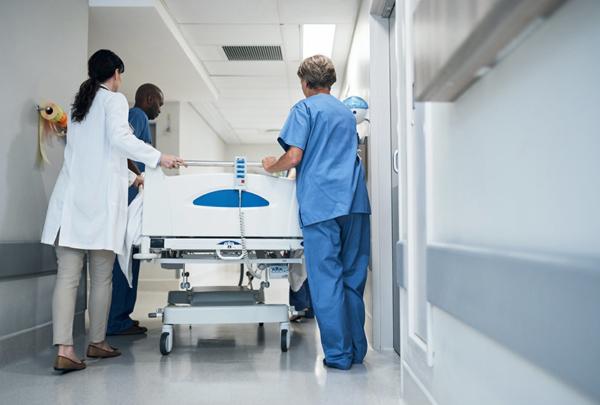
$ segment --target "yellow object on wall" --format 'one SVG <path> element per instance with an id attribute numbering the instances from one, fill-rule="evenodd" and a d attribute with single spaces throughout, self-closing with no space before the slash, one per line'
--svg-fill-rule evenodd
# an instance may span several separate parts
<path id="1" fill-rule="evenodd" d="M 45 139 L 53 134 L 59 137 L 64 137 L 67 131 L 68 117 L 62 108 L 57 104 L 52 102 L 48 102 L 36 107 L 39 114 L 38 139 L 38 143 L 39 159 L 46 163 L 50 163 L 45 152 Z"/>

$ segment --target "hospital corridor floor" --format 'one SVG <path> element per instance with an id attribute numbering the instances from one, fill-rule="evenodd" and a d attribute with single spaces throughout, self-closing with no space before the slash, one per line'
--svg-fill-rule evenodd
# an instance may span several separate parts
<path id="1" fill-rule="evenodd" d="M 160 320 L 147 320 L 147 312 L 165 305 L 166 291 L 140 291 L 135 315 L 149 330 L 147 335 L 134 337 L 111 337 L 108 342 L 122 350 L 123 354 L 120 358 L 100 360 L 86 359 L 88 368 L 83 371 L 62 375 L 55 375 L 51 367 L 56 352 L 51 348 L 34 356 L 0 367 L 0 404 L 7 404 L 232 404 L 238 405 L 293 404 L 400 404 L 400 360 L 393 352 L 380 353 L 370 350 L 363 365 L 357 365 L 347 372 L 325 368 L 322 364 L 322 355 L 315 321 L 307 321 L 294 325 L 290 350 L 286 354 L 280 351 L 279 328 L 277 324 L 254 325 L 177 326 L 175 330 L 175 343 L 173 351 L 167 357 L 159 353 Z M 287 285 L 280 284 L 276 291 L 269 291 L 279 302 L 285 298 Z M 82 337 L 76 341 L 77 352 L 83 354 L 86 342 Z"/>

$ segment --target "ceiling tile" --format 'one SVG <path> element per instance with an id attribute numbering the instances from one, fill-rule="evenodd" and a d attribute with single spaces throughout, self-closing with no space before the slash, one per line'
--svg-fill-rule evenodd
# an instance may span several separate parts
<path id="1" fill-rule="evenodd" d="M 89 18 L 88 49 L 92 52 L 97 49 L 112 49 L 125 61 L 126 71 L 121 91 L 132 101 L 137 88 L 141 83 L 150 82 L 157 84 L 163 90 L 166 99 L 184 101 L 210 99 L 216 96 L 211 82 L 204 69 L 199 69 L 195 61 L 190 58 L 193 54 L 187 50 L 173 33 L 171 26 L 165 22 L 159 12 L 153 7 L 94 7 L 90 9 Z M 150 30 L 142 28 L 153 27 Z"/>
<path id="2" fill-rule="evenodd" d="M 251 90 L 274 89 L 284 89 L 288 87 L 281 77 L 254 77 L 232 76 L 212 76 L 212 80 L 219 90 L 229 90 L 233 89 L 238 90 Z"/>
<path id="3" fill-rule="evenodd" d="M 278 45 L 282 44 L 282 38 L 279 24 L 181 24 L 180 26 L 184 35 L 191 45 Z"/>
<path id="4" fill-rule="evenodd" d="M 296 0 L 278 0 L 279 8 L 280 22 L 284 24 L 294 23 L 298 24 L 315 23 L 354 23 L 358 12 L 360 0 L 304 0 L 300 1 Z"/>
<path id="5" fill-rule="evenodd" d="M 286 62 L 286 67 L 288 78 L 288 86 L 291 88 L 300 88 L 300 81 L 298 76 L 297 75 L 298 68 L 301 62 L 298 60 L 292 60 L 294 61 L 290 61 Z"/>
<path id="6" fill-rule="evenodd" d="M 203 0 L 163 0 L 172 16 L 180 23 L 198 23 L 221 24 L 246 24 L 251 23 L 258 24 L 279 23 L 279 18 L 276 0 L 231 0 L 225 1 Z"/>
<path id="7" fill-rule="evenodd" d="M 221 96 L 216 102 L 216 106 L 221 109 L 230 109 L 228 110 L 254 108 L 258 103 L 265 108 L 274 108 L 272 109 L 282 108 L 289 109 L 289 105 L 288 94 L 283 93 L 283 96 L 279 95 L 260 98 L 258 102 L 256 98 L 225 97 Z"/>
<path id="8" fill-rule="evenodd" d="M 219 99 L 224 98 L 234 98 L 250 100 L 262 100 L 275 98 L 282 99 L 286 98 L 289 94 L 287 88 L 267 88 L 241 89 L 232 87 L 230 88 L 223 88 L 219 89 Z"/>
<path id="9" fill-rule="evenodd" d="M 224 115 L 233 128 L 262 128 L 267 129 L 274 128 L 278 129 L 282 127 L 287 117 L 288 111 L 263 111 L 241 110 L 222 110 L 223 115 Z"/>
<path id="10" fill-rule="evenodd" d="M 297 24 L 285 24 L 281 26 L 281 33 L 283 45 L 284 60 L 296 60 L 300 59 L 301 55 L 301 49 L 300 26 Z"/>
<path id="11" fill-rule="evenodd" d="M 281 80 L 286 78 L 286 66 L 284 62 L 280 61 L 207 61 L 204 64 L 209 73 L 209 74 L 217 76 L 249 76 L 253 77 L 268 76 L 279 76 Z M 285 82 L 282 80 L 282 86 L 285 86 Z"/>
<path id="12" fill-rule="evenodd" d="M 227 58 L 221 46 L 195 46 L 193 48 L 198 57 L 203 61 L 227 61 Z"/>
<path id="13" fill-rule="evenodd" d="M 260 130 L 256 128 L 237 128 L 233 130 L 236 132 L 236 133 L 240 138 L 251 137 L 259 136 L 261 134 L 261 130 Z"/>

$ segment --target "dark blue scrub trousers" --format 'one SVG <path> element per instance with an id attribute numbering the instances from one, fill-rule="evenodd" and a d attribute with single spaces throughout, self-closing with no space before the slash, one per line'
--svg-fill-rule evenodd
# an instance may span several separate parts
<path id="1" fill-rule="evenodd" d="M 321 334 L 321 341 L 327 365 L 343 369 L 349 369 L 353 363 L 362 363 L 367 351 L 367 339 L 364 331 L 365 311 L 363 297 L 367 276 L 367 270 L 370 252 L 370 216 L 366 214 L 351 214 L 303 227 L 304 249 L 309 284 L 313 307 Z"/>
<path id="2" fill-rule="evenodd" d="M 310 288 L 307 280 L 305 280 L 301 287 L 297 292 L 293 291 L 290 287 L 289 292 L 289 305 L 295 308 L 295 310 L 300 311 L 307 309 L 306 313 L 304 314 L 304 318 L 310 319 L 314 318 L 314 313 L 312 307 L 310 292 Z"/>
<path id="3" fill-rule="evenodd" d="M 107 327 L 107 335 L 119 333 L 133 326 L 133 321 L 130 316 L 134 310 L 137 296 L 137 292 L 140 264 L 140 260 L 132 260 L 132 287 L 130 288 L 117 260 L 115 260 L 113 268 L 113 273 L 112 277 L 113 285 L 111 305 Z M 134 254 L 138 250 L 134 248 Z"/>
<path id="4" fill-rule="evenodd" d="M 112 284 L 113 282 L 111 305 L 107 326 L 107 335 L 115 334 L 124 331 L 133 326 L 133 321 L 130 317 L 134 310 L 137 296 L 138 281 L 140 268 L 140 260 L 132 260 L 132 287 L 130 288 L 126 279 L 123 274 L 117 259 L 116 258 L 113 267 Z M 128 190 L 128 206 L 132 202 L 139 192 L 136 187 L 130 186 Z M 136 163 L 143 173 L 145 167 L 141 163 Z M 135 246 L 132 251 L 132 255 L 139 252 Z"/>

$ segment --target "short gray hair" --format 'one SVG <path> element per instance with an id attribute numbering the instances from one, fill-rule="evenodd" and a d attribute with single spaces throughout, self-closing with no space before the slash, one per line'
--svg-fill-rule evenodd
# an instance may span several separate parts
<path id="1" fill-rule="evenodd" d="M 330 88 L 336 81 L 336 72 L 332 60 L 326 56 L 320 55 L 314 55 L 303 60 L 298 69 L 297 73 L 298 77 L 306 82 L 309 88 Z"/>

